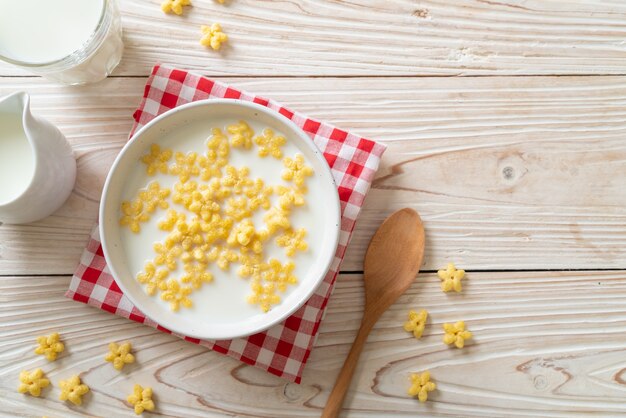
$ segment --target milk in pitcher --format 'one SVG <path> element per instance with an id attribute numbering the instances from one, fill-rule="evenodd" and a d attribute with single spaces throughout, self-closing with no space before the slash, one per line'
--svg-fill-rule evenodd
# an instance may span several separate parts
<path id="1" fill-rule="evenodd" d="M 26 190 L 33 178 L 35 167 L 35 160 L 32 148 L 23 129 L 20 115 L 16 114 L 0 112 L 0 205 L 7 203 L 18 197 Z"/>

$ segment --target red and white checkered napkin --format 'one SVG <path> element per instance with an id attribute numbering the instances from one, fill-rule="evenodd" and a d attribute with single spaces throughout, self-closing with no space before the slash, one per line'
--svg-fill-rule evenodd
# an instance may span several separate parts
<path id="1" fill-rule="evenodd" d="M 298 383 L 314 342 L 343 257 L 359 212 L 385 149 L 384 146 L 306 117 L 283 107 L 278 103 L 240 91 L 222 83 L 190 73 L 161 65 L 156 65 L 144 89 L 144 98 L 134 115 L 135 123 L 130 135 L 158 115 L 179 105 L 193 101 L 210 98 L 229 98 L 250 101 L 269 107 L 290 119 L 308 134 L 326 158 L 337 184 L 341 202 L 342 218 L 339 245 L 330 270 L 313 296 L 297 311 L 283 322 L 264 332 L 245 338 L 231 340 L 209 341 L 178 335 L 188 341 L 199 344 Z M 70 298 L 170 333 L 139 311 L 123 294 L 113 279 L 106 265 L 100 242 L 98 229 L 96 225 L 66 294 Z"/>

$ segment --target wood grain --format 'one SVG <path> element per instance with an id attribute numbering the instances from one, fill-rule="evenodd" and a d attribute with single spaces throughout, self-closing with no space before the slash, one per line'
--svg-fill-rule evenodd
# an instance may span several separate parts
<path id="1" fill-rule="evenodd" d="M 239 87 L 275 98 L 295 109 L 388 144 L 389 148 L 359 221 L 343 267 L 344 271 L 361 271 L 365 247 L 375 229 L 390 212 L 409 205 L 420 213 L 426 226 L 427 242 L 424 270 L 436 270 L 451 260 L 468 269 L 521 269 L 626 268 L 626 146 L 626 77 L 490 77 L 484 78 L 226 79 Z M 33 94 L 34 111 L 56 123 L 71 141 L 78 157 L 78 183 L 68 203 L 50 219 L 27 226 L 0 225 L 0 274 L 72 274 L 96 215 L 99 197 L 106 173 L 130 131 L 132 113 L 144 88 L 145 78 L 110 78 L 102 84 L 78 88 L 64 88 L 36 79 L 0 78 L 0 95 L 23 88 Z"/>
<path id="2" fill-rule="evenodd" d="M 125 43 L 125 55 L 116 75 L 146 75 L 156 62 L 171 62 L 183 67 L 196 69 L 212 75 L 254 76 L 439 75 L 541 75 L 564 74 L 624 74 L 626 62 L 626 4 L 618 1 L 540 0 L 460 0 L 452 1 L 430 0 L 282 0 L 232 0 L 224 7 L 211 0 L 197 0 L 184 16 L 164 15 L 160 10 L 158 0 L 121 0 Z M 219 21 L 231 39 L 220 54 L 199 46 L 199 26 Z M 0 68 L 0 74 L 9 75 L 27 74 L 4 63 Z"/>
<path id="3" fill-rule="evenodd" d="M 408 292 L 378 321 L 368 340 L 345 405 L 348 417 L 392 416 L 397 417 L 533 417 L 622 416 L 626 414 L 626 308 L 622 300 L 626 287 L 626 272 L 473 273 L 469 271 L 462 294 L 443 294 L 439 289 L 439 279 L 433 274 L 420 275 Z M 290 384 L 281 379 L 166 334 L 64 298 L 70 277 L 3 277 L 0 282 L 0 416 L 46 415 L 69 417 L 83 413 L 98 416 L 134 416 L 124 400 L 134 383 L 153 386 L 159 415 L 193 417 L 246 416 L 255 417 L 318 417 L 359 325 L 364 294 L 361 275 L 341 275 L 301 385 Z M 37 400 L 15 392 L 18 371 L 41 366 L 51 379 L 54 387 Z M 77 372 L 93 391 L 82 408 L 58 402 L 58 380 Z M 137 363 L 119 375 L 103 358 L 109 341 L 128 341 L 136 349 Z M 52 364 L 32 353 L 36 336 L 60 330 L 69 351 Z M 429 369 L 438 386 L 424 406 L 406 396 L 408 373 Z M 463 350 L 449 348 L 442 343 L 442 323 L 464 319 L 476 338 Z M 408 309 L 425 308 L 431 315 L 423 337 L 419 342 L 401 328 Z"/>

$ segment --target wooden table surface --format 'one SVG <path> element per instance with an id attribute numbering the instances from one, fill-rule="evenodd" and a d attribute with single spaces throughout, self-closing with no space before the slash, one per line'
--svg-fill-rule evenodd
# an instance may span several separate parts
<path id="1" fill-rule="evenodd" d="M 226 6 L 210 0 L 196 0 L 184 17 L 162 15 L 157 0 L 121 0 L 126 52 L 112 78 L 87 87 L 65 87 L 0 63 L 0 96 L 21 89 L 31 93 L 34 111 L 59 126 L 75 149 L 79 168 L 75 190 L 63 208 L 46 220 L 24 226 L 0 225 L 0 416 L 134 416 L 125 400 L 135 382 L 153 386 L 158 407 L 154 415 L 186 417 L 317 417 L 357 331 L 363 307 L 362 260 L 367 242 L 378 224 L 395 209 L 408 206 L 420 211 L 426 227 L 427 249 L 423 270 L 411 289 L 383 316 L 369 338 L 345 404 L 347 417 L 529 417 L 626 416 L 626 3 L 618 1 L 530 0 L 230 0 Z M 389 147 L 362 213 L 318 339 L 300 386 L 176 338 L 62 297 L 96 217 L 100 193 L 108 169 L 126 139 L 151 66 L 157 62 L 172 63 L 273 98 L 294 109 L 385 143 Z M 18 371 L 43 366 L 56 387 L 38 399 L 16 393 Z M 93 391 L 81 408 L 59 402 L 56 381 L 78 372 Z M 121 375 L 103 360 L 108 341 L 132 341 L 139 362 Z M 36 335 L 60 331 L 69 349 L 58 362 L 50 363 L 32 353 Z M 408 373 L 429 369 L 439 388 L 424 405 L 406 396 Z M 441 323 L 463 319 L 476 337 L 465 350 L 448 349 L 442 342 Z M 463 294 L 442 294 L 435 271 L 451 261 L 468 271 Z M 199 25 L 219 21 L 231 40 L 221 54 L 198 46 Z M 432 319 L 420 342 L 404 332 L 401 325 L 409 309 L 428 309 Z"/>

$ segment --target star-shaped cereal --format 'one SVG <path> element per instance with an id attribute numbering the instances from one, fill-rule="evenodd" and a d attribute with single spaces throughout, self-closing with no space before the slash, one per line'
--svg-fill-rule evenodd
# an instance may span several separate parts
<path id="1" fill-rule="evenodd" d="M 231 249 L 219 246 L 215 246 L 208 252 L 207 256 L 209 260 L 215 262 L 221 270 L 228 270 L 231 263 L 239 261 L 239 254 Z"/>
<path id="2" fill-rule="evenodd" d="M 147 262 L 144 267 L 144 271 L 137 274 L 136 278 L 139 283 L 146 284 L 146 292 L 149 296 L 154 295 L 157 289 L 163 289 L 166 284 L 166 279 L 169 274 L 169 269 L 160 269 L 158 270 L 153 262 Z"/>
<path id="3" fill-rule="evenodd" d="M 438 277 L 442 280 L 441 285 L 441 289 L 444 293 L 453 290 L 457 292 L 462 292 L 462 286 L 461 281 L 465 275 L 465 271 L 456 269 L 453 263 L 449 263 L 446 269 L 444 271 L 443 269 L 438 271 Z"/>
<path id="4" fill-rule="evenodd" d="M 159 172 L 163 174 L 168 174 L 168 163 L 171 158 L 173 154 L 171 150 L 162 150 L 158 144 L 152 144 L 149 153 L 141 157 L 141 161 L 147 166 L 146 169 L 148 175 L 152 176 Z"/>
<path id="5" fill-rule="evenodd" d="M 167 188 L 161 188 L 159 183 L 153 180 L 146 188 L 139 191 L 138 197 L 144 204 L 145 211 L 148 213 L 153 213 L 157 208 L 166 209 L 170 206 L 166 200 L 170 196 L 171 190 Z"/>
<path id="6" fill-rule="evenodd" d="M 313 175 L 313 169 L 309 166 L 306 165 L 304 158 L 301 154 L 296 154 L 294 159 L 287 157 L 283 160 L 283 162 L 285 169 L 282 174 L 282 178 L 287 181 L 292 181 L 295 185 L 300 187 L 304 185 L 305 179 Z"/>
<path id="7" fill-rule="evenodd" d="M 267 238 L 269 234 L 265 231 L 257 231 L 254 226 L 253 222 L 249 219 L 246 219 L 235 225 L 227 240 L 228 245 L 233 246 L 239 246 L 242 250 L 249 251 L 259 254 L 263 251 L 263 243 Z"/>
<path id="8" fill-rule="evenodd" d="M 245 121 L 242 120 L 237 123 L 227 126 L 227 131 L 231 134 L 231 138 L 230 142 L 233 147 L 238 148 L 250 149 L 252 147 L 254 132 L 252 129 Z"/>
<path id="9" fill-rule="evenodd" d="M 169 170 L 170 174 L 177 175 L 181 183 L 185 183 L 189 180 L 191 176 L 199 176 L 200 172 L 199 166 L 197 165 L 198 155 L 196 152 L 190 152 L 186 154 L 177 151 L 174 155 L 175 163 L 171 166 Z"/>
<path id="10" fill-rule="evenodd" d="M 427 321 L 428 313 L 426 310 L 422 309 L 419 313 L 411 310 L 408 315 L 408 320 L 405 322 L 403 327 L 405 331 L 413 333 L 414 337 L 418 339 L 421 338 L 423 332 Z"/>
<path id="11" fill-rule="evenodd" d="M 272 129 L 266 128 L 261 135 L 257 136 L 254 140 L 259 147 L 258 154 L 261 157 L 265 157 L 269 155 L 277 159 L 281 159 L 283 154 L 281 148 L 282 146 L 286 144 L 286 140 L 284 136 L 276 135 Z"/>
<path id="12" fill-rule="evenodd" d="M 288 217 L 289 213 L 288 212 L 276 207 L 272 207 L 269 211 L 266 212 L 263 219 L 270 234 L 273 234 L 280 229 L 284 229 L 286 230 L 290 228 L 291 224 Z"/>
<path id="13" fill-rule="evenodd" d="M 214 50 L 219 50 L 224 42 L 228 41 L 228 36 L 223 32 L 220 23 L 213 23 L 210 27 L 205 25 L 201 25 L 201 30 L 202 36 L 200 40 L 200 44 L 204 46 L 209 47 L 209 46 Z"/>
<path id="14" fill-rule="evenodd" d="M 156 266 L 166 266 L 171 271 L 176 270 L 178 258 L 183 252 L 183 248 L 179 245 L 175 245 L 172 236 L 180 237 L 179 231 L 173 231 L 166 239 L 166 244 L 160 243 L 155 243 L 153 248 L 157 254 L 153 261 Z M 147 275 L 146 278 L 146 283 L 149 283 L 150 279 Z M 173 240 L 168 242 L 167 242 L 169 238 Z M 145 272 L 149 275 L 148 271 Z"/>
<path id="15" fill-rule="evenodd" d="M 263 312 L 268 312 L 272 305 L 278 304 L 281 300 L 280 296 L 276 294 L 277 286 L 273 283 L 264 284 L 259 280 L 253 280 L 251 284 L 252 295 L 248 296 L 248 302 L 251 304 L 258 304 Z"/>
<path id="16" fill-rule="evenodd" d="M 143 388 L 140 384 L 135 384 L 133 389 L 133 393 L 127 397 L 127 401 L 134 407 L 134 412 L 138 415 L 142 414 L 145 410 L 149 411 L 153 411 L 155 409 L 155 405 L 152 399 L 153 392 L 151 387 Z"/>
<path id="17" fill-rule="evenodd" d="M 307 189 L 301 188 L 288 187 L 280 185 L 276 187 L 276 192 L 279 196 L 278 204 L 280 208 L 286 211 L 290 210 L 293 206 L 303 206 L 305 203 L 304 195 Z"/>
<path id="18" fill-rule="evenodd" d="M 275 284 L 278 290 L 284 292 L 289 285 L 293 285 L 297 283 L 297 278 L 293 273 L 295 269 L 295 264 L 292 262 L 282 263 L 276 259 L 269 259 L 268 267 L 262 276 L 264 281 L 270 283 Z"/>
<path id="19" fill-rule="evenodd" d="M 249 205 L 250 209 L 254 211 L 258 209 L 258 208 L 269 209 L 271 205 L 270 197 L 273 193 L 273 188 L 269 186 L 266 186 L 262 179 L 256 178 L 251 184 L 246 187 L 244 191 L 244 195 L 249 198 Z"/>
<path id="20" fill-rule="evenodd" d="M 444 335 L 443 342 L 448 345 L 454 344 L 458 348 L 463 348 L 465 344 L 465 341 L 472 338 L 472 333 L 465 329 L 465 324 L 463 321 L 459 321 L 453 324 L 451 323 L 444 323 L 443 328 L 445 333 Z"/>
<path id="21" fill-rule="evenodd" d="M 308 249 L 308 245 L 304 239 L 306 235 L 306 230 L 302 228 L 296 230 L 290 229 L 286 230 L 282 235 L 276 238 L 276 244 L 281 247 L 285 247 L 285 252 L 287 256 L 292 257 L 295 255 L 296 251 L 305 251 Z"/>
<path id="22" fill-rule="evenodd" d="M 199 217 L 206 222 L 210 221 L 214 215 L 219 213 L 220 209 L 220 205 L 209 197 L 208 194 L 204 194 L 200 192 L 194 193 L 192 197 L 193 201 L 189 206 L 188 209 Z"/>
<path id="23" fill-rule="evenodd" d="M 212 135 L 208 138 L 206 143 L 207 149 L 206 155 L 210 163 L 218 163 L 220 160 L 224 162 L 224 166 L 227 162 L 227 158 L 230 152 L 230 145 L 228 139 L 224 133 L 218 128 L 212 128 Z"/>
<path id="24" fill-rule="evenodd" d="M 119 224 L 122 226 L 128 226 L 133 233 L 139 233 L 141 229 L 140 224 L 148 221 L 150 218 L 149 214 L 144 212 L 144 203 L 138 199 L 132 202 L 128 201 L 123 201 L 121 204 L 122 217 L 120 219 Z"/>
<path id="25" fill-rule="evenodd" d="M 226 207 L 224 210 L 225 214 L 237 221 L 247 218 L 251 217 L 252 213 L 251 209 L 249 205 L 249 201 L 246 197 L 229 198 L 226 205 Z"/>
<path id="26" fill-rule="evenodd" d="M 174 229 L 178 222 L 186 222 L 186 214 L 182 212 L 178 212 L 175 210 L 171 209 L 167 211 L 165 219 L 158 222 L 158 228 L 164 231 L 171 231 Z"/>
<path id="27" fill-rule="evenodd" d="M 246 254 L 240 256 L 240 260 L 241 265 L 237 272 L 239 276 L 245 278 L 250 277 L 257 280 L 261 279 L 263 273 L 269 269 L 269 265 L 261 261 L 260 257 L 256 254 Z"/>
<path id="28" fill-rule="evenodd" d="M 69 379 L 60 381 L 59 384 L 61 391 L 59 399 L 63 401 L 69 401 L 77 406 L 82 404 L 82 396 L 89 392 L 89 387 L 86 385 L 81 383 L 80 377 L 78 375 L 74 375 Z"/>
<path id="29" fill-rule="evenodd" d="M 191 0 L 164 0 L 161 5 L 161 10 L 165 13 L 174 13 L 180 16 L 183 12 L 183 6 L 187 6 L 191 5 Z"/>
<path id="30" fill-rule="evenodd" d="M 203 231 L 205 234 L 205 244 L 212 244 L 220 239 L 226 239 L 229 235 L 234 222 L 232 218 L 224 218 L 218 214 L 213 216 L 210 222 L 202 224 Z"/>
<path id="31" fill-rule="evenodd" d="M 181 305 L 185 307 L 189 308 L 194 304 L 188 297 L 192 292 L 193 288 L 186 286 L 181 286 L 178 281 L 174 279 L 170 279 L 167 283 L 166 289 L 161 294 L 161 299 L 170 303 L 170 309 L 175 312 L 179 310 Z"/>
<path id="32" fill-rule="evenodd" d="M 430 371 L 426 371 L 420 374 L 418 373 L 412 373 L 410 377 L 411 381 L 411 385 L 408 391 L 408 395 L 413 397 L 417 396 L 420 402 L 426 402 L 428 396 L 428 392 L 434 391 L 436 388 L 436 384 L 430 380 Z"/>
<path id="33" fill-rule="evenodd" d="M 43 388 L 49 386 L 50 382 L 46 377 L 45 379 L 42 369 L 38 368 L 31 372 L 27 371 L 22 371 L 19 376 L 20 383 L 17 389 L 19 393 L 28 393 L 32 396 L 39 397 Z"/>
<path id="34" fill-rule="evenodd" d="M 213 276 L 207 269 L 207 264 L 200 262 L 196 262 L 194 263 L 186 263 L 184 267 L 185 273 L 181 278 L 181 282 L 187 284 L 191 284 L 193 289 L 198 289 L 205 283 L 209 283 L 213 281 Z M 196 251 L 200 251 L 199 249 Z"/>
<path id="35" fill-rule="evenodd" d="M 109 347 L 109 353 L 106 354 L 105 359 L 107 362 L 111 362 L 116 370 L 122 370 L 125 365 L 134 363 L 135 359 L 134 355 L 131 352 L 132 348 L 129 342 L 124 343 L 120 345 L 114 342 L 111 342 L 108 347 Z"/>
<path id="36" fill-rule="evenodd" d="M 65 348 L 63 343 L 60 340 L 60 335 L 56 332 L 46 336 L 41 336 L 36 339 L 39 345 L 35 350 L 35 354 L 41 355 L 45 356 L 47 360 L 52 361 L 56 360 L 58 353 L 63 352 Z"/>
<path id="37" fill-rule="evenodd" d="M 254 183 L 252 179 L 249 178 L 249 168 L 245 167 L 238 169 L 229 165 L 225 167 L 225 172 L 224 176 L 221 181 L 223 186 L 231 188 L 235 194 L 243 194 L 247 188 L 251 187 Z"/>

